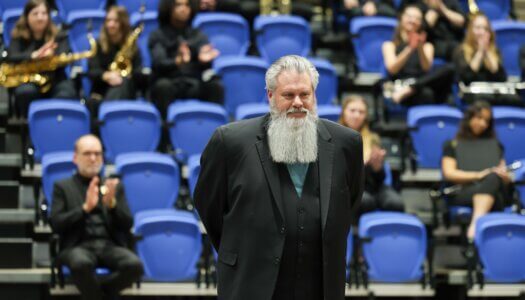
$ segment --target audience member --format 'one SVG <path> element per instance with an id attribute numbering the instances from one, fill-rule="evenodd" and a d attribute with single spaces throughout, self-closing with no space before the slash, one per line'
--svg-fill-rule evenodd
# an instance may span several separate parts
<path id="1" fill-rule="evenodd" d="M 363 144 L 363 152 L 365 179 L 365 184 L 364 191 L 360 207 L 360 214 L 376 210 L 395 211 L 404 211 L 404 204 L 402 199 L 398 193 L 390 186 L 383 184 L 386 176 L 384 167 L 386 151 L 382 149 L 379 135 L 370 130 L 368 122 L 368 106 L 365 100 L 360 96 L 350 96 L 345 99 L 342 104 L 342 113 L 338 122 L 344 126 L 349 127 L 361 133 Z"/>
<path id="2" fill-rule="evenodd" d="M 443 177 L 448 183 L 461 185 L 461 189 L 450 197 L 450 205 L 469 206 L 473 207 L 473 213 L 467 234 L 468 238 L 473 238 L 475 233 L 475 226 L 478 218 L 493 210 L 501 210 L 504 205 L 504 200 L 509 193 L 508 188 L 511 181 L 509 173 L 506 171 L 503 147 L 496 137 L 492 112 L 490 105 L 483 101 L 477 101 L 466 110 L 456 137 L 446 142 L 443 147 L 442 170 Z"/>
<path id="3" fill-rule="evenodd" d="M 192 11 L 189 0 L 160 0 L 158 13 L 159 29 L 150 33 L 148 45 L 152 58 L 153 83 L 152 88 L 152 99 L 162 114 L 165 115 L 169 104 L 176 99 L 192 98 L 221 103 L 223 99 L 223 87 L 218 78 L 213 76 L 210 80 L 203 80 L 203 72 L 211 67 L 211 62 L 220 54 L 208 41 L 207 37 L 198 29 L 191 27 Z"/>
<path id="4" fill-rule="evenodd" d="M 370 0 L 342 0 L 340 6 L 342 6 L 344 12 L 346 16 L 350 18 L 358 16 L 376 16 L 397 17 L 397 8 L 395 7 L 394 0 L 380 0 L 376 1 Z"/>
<path id="5" fill-rule="evenodd" d="M 59 31 L 53 23 L 50 16 L 50 8 L 45 0 L 30 0 L 24 6 L 23 13 L 17 22 L 11 34 L 11 39 L 8 50 L 6 61 L 12 63 L 18 63 L 34 61 L 39 59 L 51 57 L 58 54 L 70 51 L 66 35 Z M 78 97 L 73 82 L 67 79 L 64 68 L 60 68 L 52 72 L 46 72 L 40 75 L 48 76 L 50 86 L 49 90 L 42 89 L 42 87 L 34 82 L 24 83 L 14 89 L 14 95 L 16 112 L 19 117 L 27 118 L 28 108 L 31 102 L 36 99 L 53 98 L 73 99 Z"/>
<path id="6" fill-rule="evenodd" d="M 103 162 L 102 146 L 100 141 L 95 135 L 84 135 L 77 140 L 73 160 L 77 167 L 77 172 L 71 177 L 55 183 L 53 193 L 53 199 L 51 208 L 50 223 L 53 231 L 59 235 L 61 252 L 57 259 L 59 265 L 65 265 L 70 269 L 72 278 L 84 299 L 103 299 L 103 297 L 114 297 L 123 289 L 139 279 L 143 272 L 142 263 L 132 251 L 125 247 L 132 226 L 133 220 L 127 204 L 123 188 L 119 183 L 119 179 L 108 179 L 103 182 L 99 175 Z M 99 280 L 95 273 L 95 267 L 105 267 L 111 269 L 111 274 Z"/>

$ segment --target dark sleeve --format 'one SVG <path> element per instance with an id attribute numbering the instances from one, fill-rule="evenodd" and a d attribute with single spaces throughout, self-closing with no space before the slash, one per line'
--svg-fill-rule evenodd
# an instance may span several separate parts
<path id="1" fill-rule="evenodd" d="M 201 168 L 197 184 L 195 189 L 194 198 L 196 208 L 209 236 L 214 247 L 218 250 L 220 246 L 223 223 L 223 217 L 227 212 L 227 170 L 225 150 L 225 146 L 221 129 L 219 127 L 214 133 L 203 153 L 201 159 Z"/>
<path id="2" fill-rule="evenodd" d="M 134 72 L 133 70 L 134 75 L 142 72 L 142 59 L 141 52 L 137 44 L 136 50 L 133 56 L 132 63 Z"/>
<path id="3" fill-rule="evenodd" d="M 352 205 L 351 210 L 351 224 L 356 226 L 358 222 L 359 211 L 360 207 L 360 201 L 361 201 L 364 188 L 364 182 L 365 178 L 364 174 L 363 151 L 363 146 L 362 139 L 359 134 L 356 139 L 357 139 L 352 152 L 356 155 L 355 156 L 347 159 L 348 166 L 348 170 L 352 170 L 352 174 L 347 179 L 347 184 L 352 192 L 351 194 L 352 199 L 351 200 Z"/>
<path id="4" fill-rule="evenodd" d="M 521 74 L 522 80 L 523 82 L 525 79 L 525 45 L 523 45 L 520 50 L 519 58 L 519 62 L 521 70 Z"/>
<path id="5" fill-rule="evenodd" d="M 82 208 L 82 205 L 68 209 L 66 202 L 67 202 L 65 191 L 64 191 L 62 186 L 56 183 L 55 184 L 53 190 L 53 199 L 51 209 L 50 220 L 50 224 L 54 232 L 59 234 L 64 232 L 68 229 L 75 226 L 77 223 L 84 222 L 85 218 L 85 214 Z"/>
<path id="6" fill-rule="evenodd" d="M 151 33 L 148 43 L 148 47 L 150 51 L 153 69 L 158 72 L 165 73 L 169 72 L 178 68 L 175 62 L 175 57 L 169 57 L 167 50 L 165 46 L 162 42 L 163 37 L 161 32 L 158 30 Z"/>
<path id="7" fill-rule="evenodd" d="M 18 38 L 14 39 L 11 39 L 11 41 L 8 48 L 8 54 L 6 58 L 6 61 L 15 63 L 20 62 L 27 61 L 31 60 L 31 54 L 34 50 L 26 45 L 23 44 L 25 44 L 22 39 Z"/>
<path id="8" fill-rule="evenodd" d="M 125 232 L 129 231 L 133 224 L 133 219 L 130 212 L 127 202 L 123 186 L 119 184 L 116 191 L 116 199 L 117 203 L 115 207 L 109 210 L 110 211 L 111 219 L 112 226 L 113 226 Z"/>
<path id="9" fill-rule="evenodd" d="M 379 190 L 379 188 L 383 185 L 386 175 L 386 174 L 383 168 L 378 171 L 374 171 L 372 167 L 368 164 L 364 166 L 365 182 L 365 190 L 370 192 L 374 192 Z"/>
<path id="10" fill-rule="evenodd" d="M 208 37 L 201 31 L 197 29 L 194 29 L 194 33 L 195 38 L 193 42 L 195 46 L 191 48 L 192 54 L 192 58 L 194 58 L 196 62 L 197 61 L 198 61 L 198 57 L 201 47 L 210 43 Z M 206 69 L 211 67 L 211 63 L 201 63 L 199 62 L 200 63 L 202 68 Z"/>
<path id="11" fill-rule="evenodd" d="M 463 53 L 463 52 L 459 46 L 456 50 L 453 57 L 454 65 L 455 65 L 457 74 L 460 82 L 462 82 L 466 84 L 470 84 L 477 77 L 476 72 L 473 71 L 468 63 L 465 59 Z"/>
<path id="12" fill-rule="evenodd" d="M 454 140 L 449 140 L 445 142 L 443 146 L 443 157 L 450 157 L 455 159 L 456 157 L 456 153 L 455 149 L 452 144 L 452 141 Z"/>
<path id="13" fill-rule="evenodd" d="M 379 0 L 381 1 L 376 1 L 377 15 L 381 16 L 392 17 L 396 17 L 397 15 L 397 11 L 393 3 L 393 0 Z"/>
<path id="14" fill-rule="evenodd" d="M 96 55 L 89 59 L 88 62 L 88 75 L 94 86 L 100 86 L 103 82 L 102 76 L 105 71 L 106 71 L 107 67 L 108 66 L 102 66 L 101 58 L 103 54 L 99 43 L 97 42 L 98 51 L 97 51 Z"/>

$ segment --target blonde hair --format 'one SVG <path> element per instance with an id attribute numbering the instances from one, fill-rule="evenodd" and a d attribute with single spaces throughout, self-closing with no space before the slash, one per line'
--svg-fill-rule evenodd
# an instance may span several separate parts
<path id="1" fill-rule="evenodd" d="M 473 32 L 473 25 L 474 21 L 478 18 L 484 18 L 487 22 L 488 26 L 488 30 L 490 34 L 490 39 L 489 43 L 488 52 L 496 56 L 499 64 L 501 62 L 501 58 L 495 42 L 495 34 L 492 28 L 490 21 L 486 15 L 480 12 L 478 12 L 472 16 L 469 20 L 465 37 L 463 42 L 461 45 L 465 61 L 470 62 L 472 59 L 476 51 L 478 46 L 476 38 Z"/>
<path id="2" fill-rule="evenodd" d="M 362 96 L 356 95 L 350 95 L 345 98 L 342 103 L 342 109 L 341 114 L 339 119 L 339 123 L 344 126 L 348 127 L 344 121 L 344 114 L 346 109 L 349 104 L 356 102 L 361 102 L 365 107 L 365 118 L 361 127 L 358 131 L 359 131 L 362 137 L 363 145 L 363 158 L 365 162 L 369 159 L 373 146 L 380 146 L 381 143 L 379 135 L 370 130 L 369 126 L 368 115 L 368 105 Z"/>

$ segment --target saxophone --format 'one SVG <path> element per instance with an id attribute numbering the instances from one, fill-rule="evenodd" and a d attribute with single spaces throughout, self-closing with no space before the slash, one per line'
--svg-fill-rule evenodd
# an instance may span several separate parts
<path id="1" fill-rule="evenodd" d="M 468 0 L 468 6 L 470 15 L 474 15 L 479 13 L 479 8 L 476 3 L 475 0 Z"/>
<path id="2" fill-rule="evenodd" d="M 133 31 L 127 38 L 125 42 L 115 56 L 114 60 L 112 62 L 109 67 L 109 71 L 116 71 L 124 78 L 128 77 L 132 72 L 132 59 L 137 49 L 135 44 L 140 34 L 143 30 L 144 24 L 142 23 L 137 27 Z"/>
<path id="3" fill-rule="evenodd" d="M 95 39 L 90 35 L 88 35 L 90 50 L 77 53 L 64 53 L 48 57 L 17 63 L 2 63 L 0 66 L 0 85 L 9 88 L 16 87 L 26 83 L 33 83 L 39 86 L 42 93 L 45 93 L 49 91 L 51 87 L 51 83 L 48 76 L 41 73 L 54 71 L 58 68 L 62 67 L 76 61 L 87 58 L 93 57 L 97 51 L 97 47 Z"/>

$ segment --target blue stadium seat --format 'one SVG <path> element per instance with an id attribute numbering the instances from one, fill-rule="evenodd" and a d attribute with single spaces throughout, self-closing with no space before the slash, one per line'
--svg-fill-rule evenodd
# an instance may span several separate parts
<path id="1" fill-rule="evenodd" d="M 120 154 L 129 152 L 148 151 L 155 151 L 160 141 L 161 129 L 162 124 L 160 115 L 155 106 L 149 102 L 130 100 L 121 100 L 104 102 L 100 106 L 98 119 L 101 122 L 100 131 L 101 138 L 104 145 L 106 158 L 111 162 Z"/>
<path id="2" fill-rule="evenodd" d="M 349 273 L 351 272 L 350 268 L 347 267 L 350 266 L 351 259 L 352 261 L 354 243 L 353 238 L 352 228 L 350 228 L 349 233 L 347 239 L 346 261 L 347 268 L 347 272 L 346 273 L 348 278 Z"/>
<path id="3" fill-rule="evenodd" d="M 171 104 L 168 109 L 167 121 L 171 123 L 169 130 L 169 136 L 177 157 L 181 161 L 186 162 L 191 155 L 203 153 L 202 152 L 216 128 L 228 122 L 228 117 L 226 112 L 223 107 L 217 104 L 192 100 L 186 101 L 177 101 Z"/>
<path id="4" fill-rule="evenodd" d="M 145 10 L 146 14 L 148 12 L 158 11 L 159 0 L 116 0 L 117 5 L 124 6 L 128 11 L 130 15 L 134 14 L 135 13 L 139 13 L 142 6 L 144 5 Z"/>
<path id="5" fill-rule="evenodd" d="M 519 183 L 515 185 L 517 190 L 518 190 L 520 198 L 521 206 L 525 208 L 525 159 L 521 159 L 522 165 L 522 167 L 515 171 L 515 181 Z"/>
<path id="6" fill-rule="evenodd" d="M 3 41 L 6 48 L 9 47 L 11 37 L 11 33 L 14 28 L 16 23 L 20 17 L 23 13 L 23 9 L 19 8 L 12 8 L 14 9 L 9 9 L 4 11 L 2 15 L 3 33 Z"/>
<path id="7" fill-rule="evenodd" d="M 246 103 L 262 102 L 266 100 L 265 81 L 265 75 L 266 71 L 269 66 L 267 62 L 257 57 L 222 57 L 214 61 L 213 68 L 217 74 L 221 76 L 225 92 L 224 101 L 224 105 L 229 114 L 232 115 L 235 113 L 237 106 Z"/>
<path id="8" fill-rule="evenodd" d="M 66 21 L 70 25 L 70 15 L 76 12 L 84 11 L 89 10 L 99 10 L 104 11 L 106 4 L 106 0 L 83 0 L 79 1 L 63 0 L 55 0 L 58 10 L 59 15 L 61 19 Z"/>
<path id="9" fill-rule="evenodd" d="M 130 18 L 130 22 L 133 27 L 138 26 L 142 21 L 144 25 L 143 30 L 138 39 L 137 43 L 140 51 L 142 62 L 142 66 L 146 68 L 151 68 L 151 55 L 149 51 L 148 44 L 148 40 L 150 33 L 158 28 L 157 11 L 148 11 L 143 14 L 137 13 L 132 14 Z"/>
<path id="10" fill-rule="evenodd" d="M 12 9 L 21 9 L 23 10 L 25 3 L 24 1 L 16 0 L 0 0 L 0 15 L 6 11 Z"/>
<path id="11" fill-rule="evenodd" d="M 420 280 L 423 275 L 423 266 L 427 252 L 427 233 L 424 225 L 419 219 L 412 215 L 395 212 L 374 212 L 361 215 L 359 223 L 359 237 L 366 240 L 362 247 L 363 253 L 368 269 L 368 274 L 371 280 L 386 282 L 404 282 Z"/>
<path id="12" fill-rule="evenodd" d="M 487 15 L 487 16 L 491 21 L 508 19 L 510 17 L 511 7 L 511 0 L 475 0 L 476 3 L 480 11 Z"/>
<path id="13" fill-rule="evenodd" d="M 311 47 L 311 30 L 309 25 L 305 19 L 297 16 L 289 16 L 282 15 L 278 16 L 257 16 L 254 22 L 254 30 L 256 33 L 256 44 L 260 54 L 267 62 L 272 63 L 279 58 L 286 55 L 295 54 L 305 57 L 309 54 Z"/>
<path id="14" fill-rule="evenodd" d="M 357 17 L 352 19 L 350 26 L 350 32 L 353 37 L 354 35 L 353 42 L 359 71 L 364 72 L 381 73 L 382 67 L 383 66 L 382 45 L 385 41 L 392 40 L 395 28 L 397 25 L 397 20 L 393 18 L 383 17 Z"/>
<path id="15" fill-rule="evenodd" d="M 412 129 L 410 133 L 414 150 L 416 150 L 418 166 L 424 168 L 440 168 L 441 164 L 442 152 L 443 145 L 445 141 L 454 137 L 458 130 L 462 115 L 461 111 L 455 108 L 445 106 L 433 105 L 423 105 L 421 106 L 413 107 L 409 109 L 407 119 L 408 126 Z"/>
<path id="16" fill-rule="evenodd" d="M 337 103 L 338 80 L 335 68 L 328 60 L 319 58 L 308 58 L 315 66 L 319 73 L 319 83 L 316 90 L 317 103 L 320 105 L 325 104 L 332 104 Z"/>
<path id="17" fill-rule="evenodd" d="M 49 215 L 52 203 L 52 199 L 54 183 L 59 180 L 64 179 L 69 177 L 75 173 L 77 169 L 76 165 L 73 162 L 73 158 L 74 152 L 70 151 L 64 152 L 54 152 L 46 154 L 42 158 L 42 187 L 45 198 L 47 202 L 48 212 Z"/>
<path id="18" fill-rule="evenodd" d="M 193 198 L 193 193 L 197 183 L 199 174 L 200 172 L 200 160 L 201 156 L 200 154 L 196 154 L 189 157 L 187 165 L 188 169 L 188 182 L 190 190 L 190 194 Z"/>
<path id="19" fill-rule="evenodd" d="M 157 209 L 172 208 L 178 196 L 180 181 L 180 174 L 178 166 L 169 155 L 151 152 L 133 152 L 119 155 L 116 159 L 116 170 L 121 176 L 130 210 L 133 215 L 140 211 L 151 209 Z"/>
<path id="20" fill-rule="evenodd" d="M 523 144 L 525 135 L 525 109 L 513 107 L 493 107 L 493 115 L 495 128 L 499 141 L 503 144 L 506 163 L 511 163 L 516 160 L 520 160 L 525 158 L 525 148 Z"/>
<path id="21" fill-rule="evenodd" d="M 484 276 L 490 281 L 512 283 L 525 281 L 525 261 L 522 254 L 525 253 L 525 216 L 516 214 L 498 213 L 491 213 L 479 218 L 476 225 L 475 244 L 477 248 L 479 259 L 482 264 Z"/>
<path id="22" fill-rule="evenodd" d="M 247 103 L 238 106 L 235 113 L 235 120 L 243 120 L 258 117 L 264 115 L 270 111 L 270 108 L 268 103 Z"/>
<path id="23" fill-rule="evenodd" d="M 505 21 L 495 21 L 491 23 L 495 33 L 496 43 L 500 51 L 504 68 L 508 76 L 521 76 L 521 70 L 518 62 L 519 60 L 519 51 L 521 46 L 525 45 L 525 22 Z M 496 6 L 500 6 L 498 2 Z"/>
<path id="24" fill-rule="evenodd" d="M 337 105 L 317 105 L 317 110 L 319 118 L 322 118 L 330 120 L 334 122 L 338 121 L 341 114 L 341 107 Z"/>
<path id="25" fill-rule="evenodd" d="M 90 117 L 87 108 L 77 100 L 68 100 L 47 99 L 34 101 L 30 105 L 28 115 L 29 131 L 30 137 L 35 150 L 34 154 L 36 161 L 40 161 L 41 157 L 48 153 L 62 151 L 73 151 L 76 140 L 81 136 L 90 133 Z"/>
<path id="26" fill-rule="evenodd" d="M 146 279 L 158 281 L 176 281 L 187 280 L 195 278 L 197 274 L 197 262 L 200 257 L 202 251 L 201 236 L 198 221 L 192 213 L 183 211 L 177 211 L 173 209 L 166 209 L 162 210 L 156 210 L 144 211 L 136 214 L 134 222 L 134 232 L 141 236 L 141 240 L 137 242 L 137 253 L 144 265 Z"/>
<path id="27" fill-rule="evenodd" d="M 214 47 L 220 51 L 220 56 L 235 55 L 233 56 L 246 55 L 249 47 L 250 39 L 249 33 L 250 29 L 247 21 L 240 15 L 229 13 L 207 12 L 197 14 L 193 21 L 192 26 L 199 29 L 207 35 L 210 42 Z"/>

